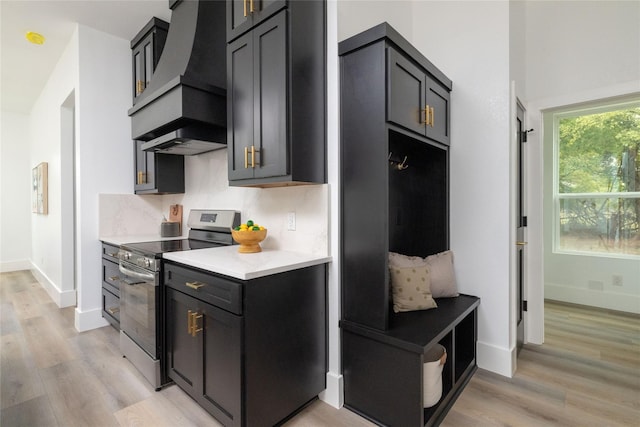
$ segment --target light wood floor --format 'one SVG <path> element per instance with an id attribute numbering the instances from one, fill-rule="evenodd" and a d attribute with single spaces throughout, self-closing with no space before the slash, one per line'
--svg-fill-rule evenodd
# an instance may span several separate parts
<path id="1" fill-rule="evenodd" d="M 75 329 L 73 308 L 59 309 L 29 272 L 0 273 L 0 406 L 0 427 L 27 426 L 31 427 L 68 426 L 218 426 L 220 425 L 176 386 L 169 386 L 156 393 L 118 351 L 118 333 L 110 326 L 78 334 Z M 517 374 L 511 380 L 479 369 L 442 424 L 447 427 L 484 426 L 640 426 L 640 317 L 597 311 L 546 302 L 546 343 L 541 346 L 525 346 L 520 355 Z M 337 410 L 320 401 L 316 401 L 287 423 L 286 427 L 345 426 L 372 426 L 372 424 L 346 409 Z"/>

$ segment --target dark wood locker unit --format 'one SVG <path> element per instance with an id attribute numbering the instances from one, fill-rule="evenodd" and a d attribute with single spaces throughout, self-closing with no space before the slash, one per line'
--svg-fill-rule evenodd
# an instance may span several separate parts
<path id="1" fill-rule="evenodd" d="M 138 97 L 142 94 L 149 83 L 164 47 L 168 32 L 169 24 L 159 18 L 153 17 L 134 38 L 131 42 L 132 55 L 133 87 L 133 105 L 137 102 Z"/>
<path id="2" fill-rule="evenodd" d="M 120 319 L 119 315 L 120 307 L 120 282 L 123 277 L 119 271 L 118 261 L 118 253 L 119 247 L 104 242 L 102 245 L 102 317 L 106 319 L 116 329 L 120 330 Z"/>
<path id="3" fill-rule="evenodd" d="M 228 0 L 227 13 L 227 41 L 231 41 L 288 5 L 286 0 Z"/>
<path id="4" fill-rule="evenodd" d="M 145 141 L 133 140 L 134 158 L 134 176 L 135 182 L 134 186 L 135 194 L 167 194 L 184 193 L 185 189 L 184 164 L 184 156 L 143 151 L 141 147 Z"/>
<path id="5" fill-rule="evenodd" d="M 229 184 L 239 186 L 279 186 L 326 182 L 326 92 L 325 1 L 320 1 L 282 2 L 286 6 L 229 43 L 227 49 L 227 128 Z"/>
<path id="6" fill-rule="evenodd" d="M 388 252 L 425 257 L 449 249 L 449 93 L 453 83 L 388 24 L 384 23 L 339 43 L 341 83 L 342 261 L 342 356 L 345 406 L 382 425 L 422 426 L 439 424 L 476 369 L 477 310 L 479 299 L 469 295 L 437 299 L 438 308 L 396 314 L 391 311 Z M 449 354 L 444 369 L 442 399 L 432 408 L 423 409 L 423 356 L 437 344 L 443 345 Z"/>
<path id="7" fill-rule="evenodd" d="M 249 280 L 238 280 L 172 262 L 165 262 L 164 278 L 166 287 L 167 315 L 166 332 L 168 375 L 203 407 L 223 424 L 229 426 L 274 425 L 288 417 L 318 395 L 325 387 L 326 365 L 326 266 L 319 265 Z"/>
<path id="8" fill-rule="evenodd" d="M 185 189 L 184 178 L 184 157 L 143 151 L 141 147 L 144 141 L 134 141 L 134 194 L 163 194 L 184 193 Z M 167 22 L 154 17 L 144 27 L 131 42 L 133 67 L 133 105 L 148 85 L 155 70 L 164 47 L 169 26 Z"/>

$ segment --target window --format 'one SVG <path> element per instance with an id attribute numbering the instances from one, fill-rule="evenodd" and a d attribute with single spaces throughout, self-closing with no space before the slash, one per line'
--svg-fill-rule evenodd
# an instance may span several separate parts
<path id="1" fill-rule="evenodd" d="M 632 102 L 554 114 L 555 183 L 554 187 L 555 221 L 555 251 L 632 256 L 640 256 L 640 152 L 640 100 Z"/>

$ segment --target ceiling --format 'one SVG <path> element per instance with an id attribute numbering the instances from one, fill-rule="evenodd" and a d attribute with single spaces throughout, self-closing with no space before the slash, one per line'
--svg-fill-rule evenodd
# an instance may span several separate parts
<path id="1" fill-rule="evenodd" d="M 0 0 L 0 110 L 29 113 L 35 101 L 41 92 L 48 78 L 72 36 L 76 24 L 80 24 L 130 41 L 149 20 L 153 16 L 170 21 L 171 13 L 168 7 L 168 0 L 60 0 Z M 43 35 L 47 39 L 43 45 L 35 45 L 28 42 L 24 35 L 29 31 L 34 31 Z"/>

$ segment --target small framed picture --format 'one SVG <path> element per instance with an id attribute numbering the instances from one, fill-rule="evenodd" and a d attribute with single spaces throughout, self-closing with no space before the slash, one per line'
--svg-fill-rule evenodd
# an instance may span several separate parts
<path id="1" fill-rule="evenodd" d="M 33 168 L 32 173 L 32 212 L 34 213 L 46 215 L 48 214 L 48 163 L 43 162 Z"/>

